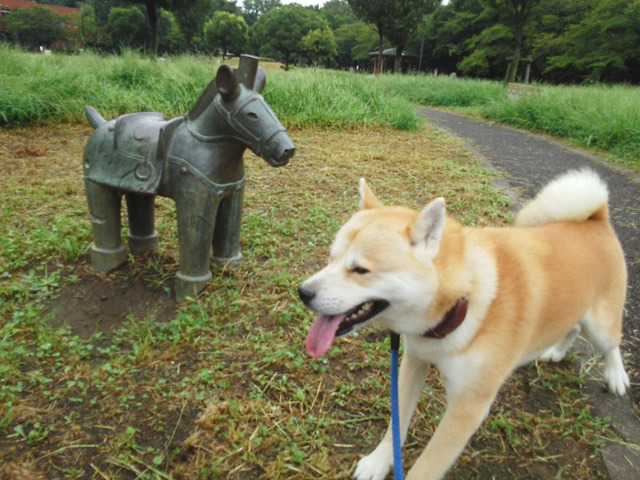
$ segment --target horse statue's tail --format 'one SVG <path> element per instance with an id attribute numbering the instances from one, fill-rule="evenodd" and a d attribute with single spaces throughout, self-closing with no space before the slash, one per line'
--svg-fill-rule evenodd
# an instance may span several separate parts
<path id="1" fill-rule="evenodd" d="M 87 105 L 85 108 L 85 114 L 88 121 L 92 126 L 96 129 L 107 122 L 99 113 L 93 106 Z"/>

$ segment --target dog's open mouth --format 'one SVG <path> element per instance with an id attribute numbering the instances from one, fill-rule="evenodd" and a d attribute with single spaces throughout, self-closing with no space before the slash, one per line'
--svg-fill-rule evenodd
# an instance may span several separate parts
<path id="1" fill-rule="evenodd" d="M 382 300 L 375 300 L 366 302 L 356 307 L 345 314 L 345 318 L 339 323 L 338 328 L 335 334 L 335 337 L 339 337 L 347 334 L 351 332 L 355 326 L 363 323 L 371 319 L 380 313 L 389 306 L 389 302 Z"/>
<path id="2" fill-rule="evenodd" d="M 319 314 L 313 324 L 307 336 L 306 345 L 307 350 L 312 357 L 318 358 L 327 352 L 334 338 L 345 335 L 353 330 L 356 326 L 364 323 L 372 319 L 384 310 L 389 306 L 389 302 L 382 300 L 372 300 L 363 303 L 344 313 L 336 315 L 331 315 Z"/>

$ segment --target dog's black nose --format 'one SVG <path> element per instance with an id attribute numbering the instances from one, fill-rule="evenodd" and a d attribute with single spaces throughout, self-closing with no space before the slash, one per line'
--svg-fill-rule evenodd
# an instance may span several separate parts
<path id="1" fill-rule="evenodd" d="M 299 296 L 302 301 L 305 305 L 309 306 L 310 301 L 311 302 L 315 295 L 315 293 L 309 290 L 299 286 L 298 290 Z"/>

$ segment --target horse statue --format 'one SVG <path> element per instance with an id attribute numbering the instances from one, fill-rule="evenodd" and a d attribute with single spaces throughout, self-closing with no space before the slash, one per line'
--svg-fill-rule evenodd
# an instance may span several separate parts
<path id="1" fill-rule="evenodd" d="M 138 254 L 155 249 L 158 245 L 158 236 L 154 226 L 154 200 L 156 195 L 172 198 L 176 205 L 179 251 L 179 270 L 176 276 L 176 296 L 178 300 L 197 295 L 212 279 L 210 265 L 212 249 L 214 261 L 221 263 L 238 260 L 241 256 L 239 245 L 242 204 L 245 175 L 242 155 L 247 147 L 274 167 L 286 165 L 296 150 L 285 129 L 260 94 L 266 82 L 266 75 L 255 56 L 242 55 L 237 71 L 225 64 L 219 67 L 215 78 L 205 89 L 190 112 L 184 116 L 168 120 L 160 113 L 145 112 L 126 114 L 107 122 L 91 105 L 84 108 L 88 121 L 96 129 L 87 142 L 83 158 L 84 177 L 94 240 L 91 250 L 91 263 L 96 270 L 108 271 L 127 261 L 127 252 L 121 240 L 121 196 L 126 198 L 129 222 L 128 242 L 131 253 Z"/>

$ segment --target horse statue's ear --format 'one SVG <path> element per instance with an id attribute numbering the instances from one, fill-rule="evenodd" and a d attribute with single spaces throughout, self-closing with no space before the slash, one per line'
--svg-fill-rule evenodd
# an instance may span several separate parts
<path id="1" fill-rule="evenodd" d="M 238 85 L 239 81 L 235 73 L 232 68 L 225 64 L 224 64 L 219 67 L 216 76 L 215 83 L 218 91 L 225 101 L 232 101 L 237 95 Z"/>
<path id="2" fill-rule="evenodd" d="M 261 93 L 264 88 L 266 84 L 266 74 L 265 70 L 261 67 L 258 67 L 257 71 L 256 76 L 255 82 L 253 87 L 256 92 Z"/>

